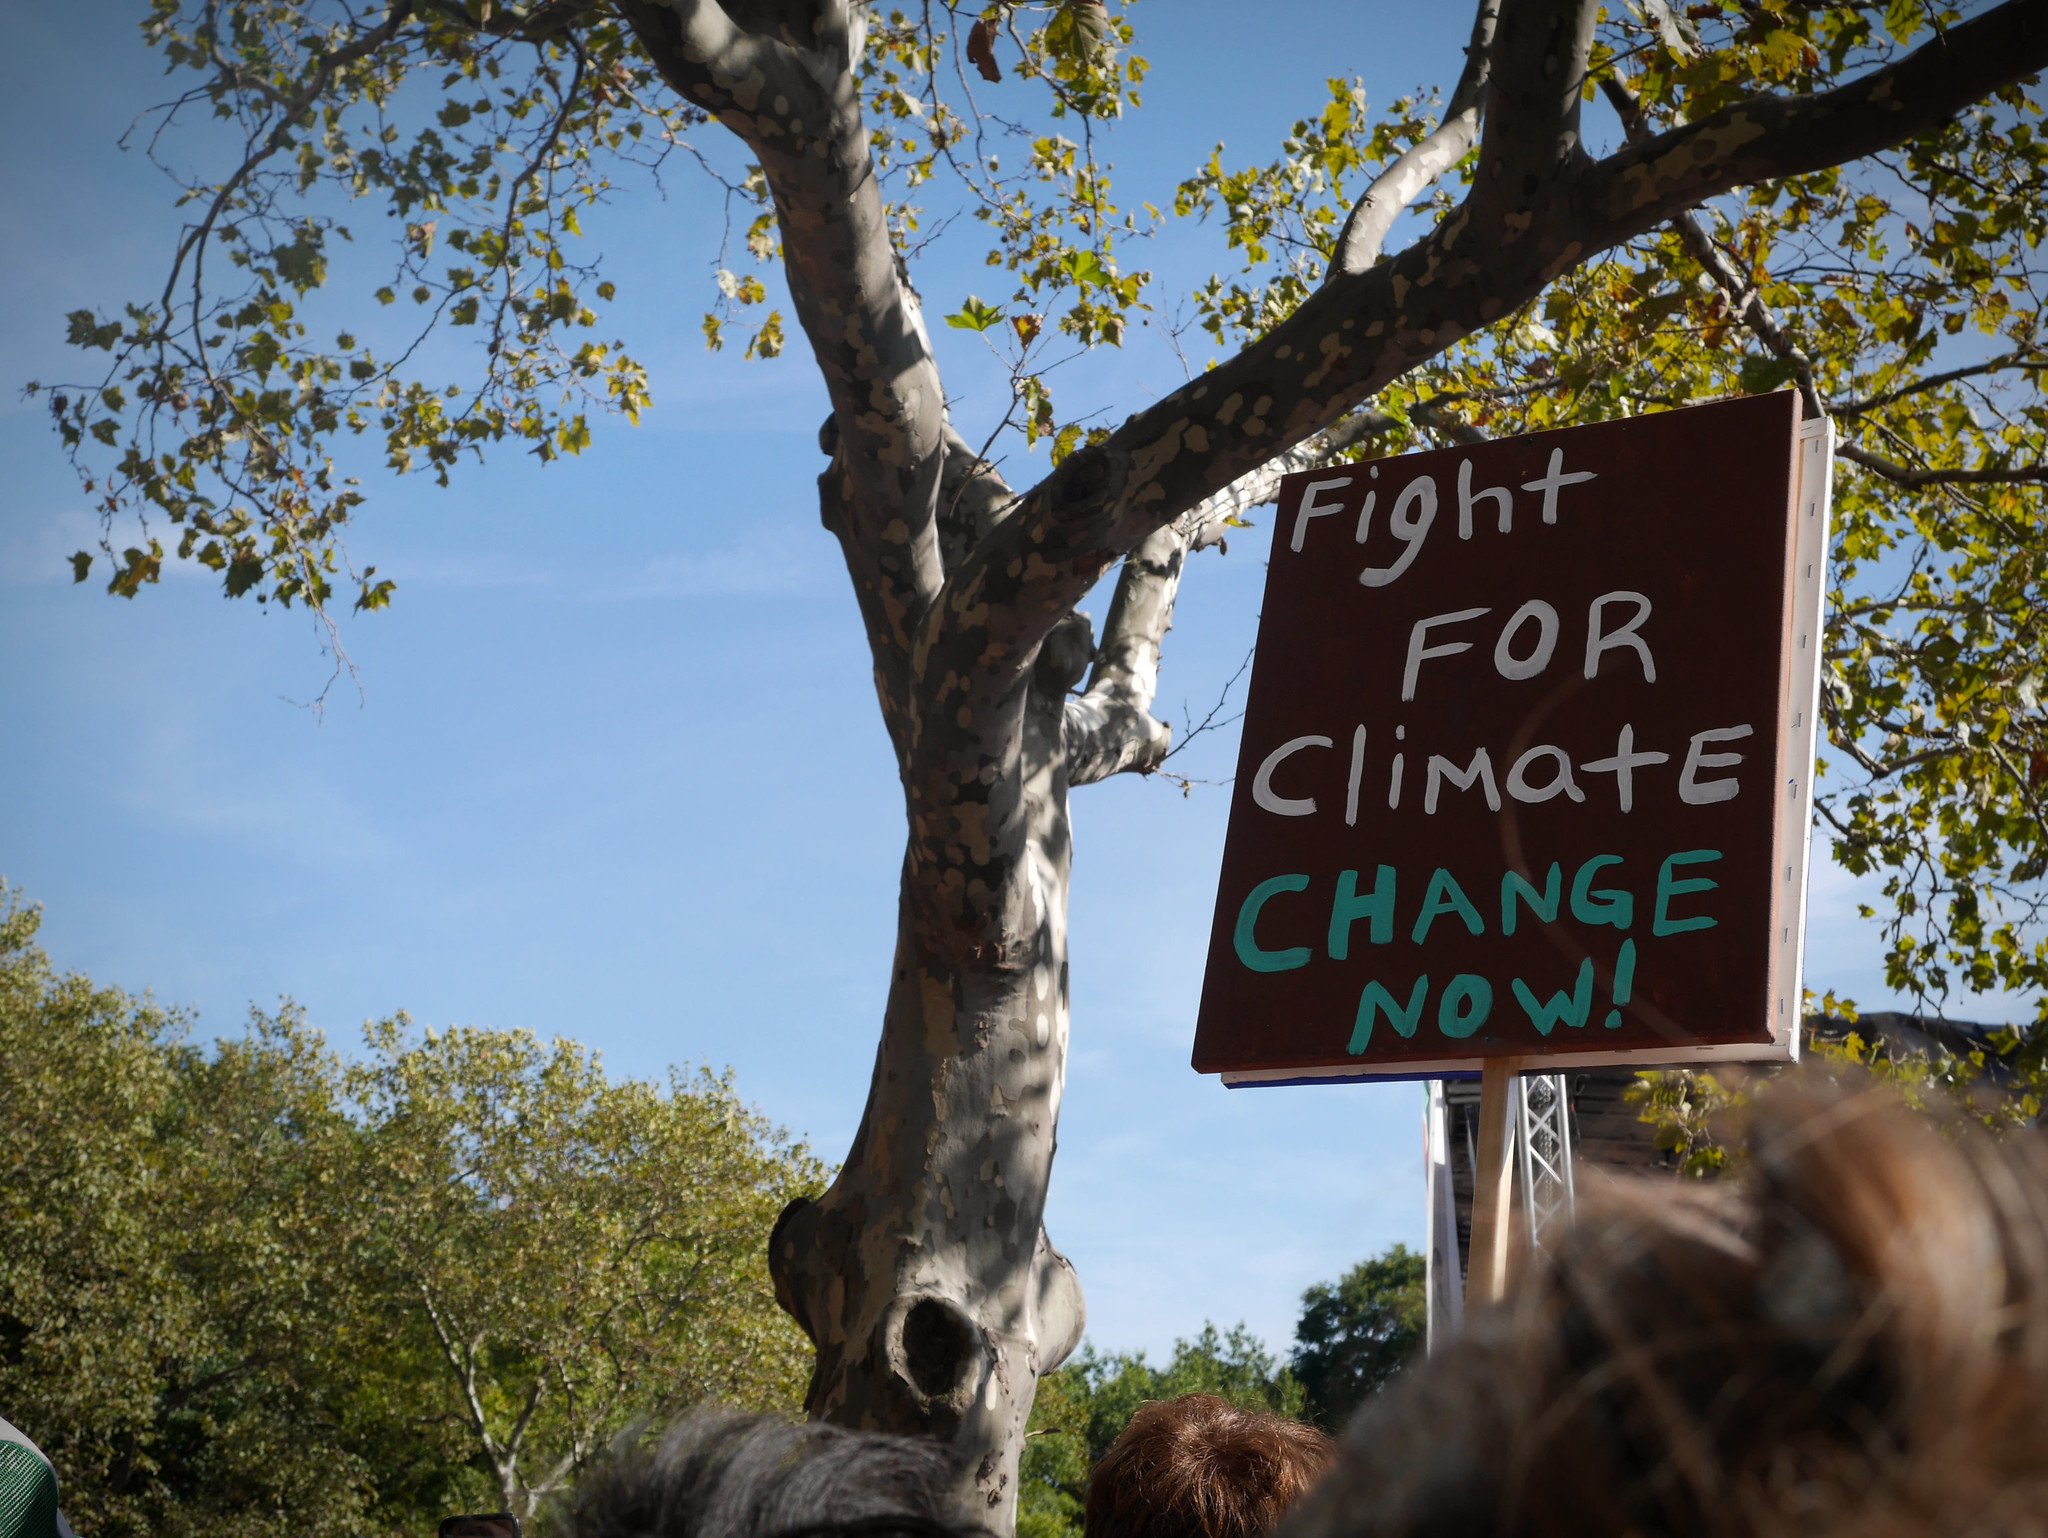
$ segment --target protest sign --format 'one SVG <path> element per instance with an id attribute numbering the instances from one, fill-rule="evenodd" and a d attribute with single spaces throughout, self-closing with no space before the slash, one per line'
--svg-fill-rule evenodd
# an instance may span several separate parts
<path id="1" fill-rule="evenodd" d="M 1282 487 L 1196 1037 L 1193 1066 L 1236 1083 L 1472 1071 L 1484 1060 L 1677 1063 L 1790 1055 L 1795 1047 L 1826 522 L 1827 424 L 1801 425 L 1797 396 L 1785 393 L 1289 476 Z"/>

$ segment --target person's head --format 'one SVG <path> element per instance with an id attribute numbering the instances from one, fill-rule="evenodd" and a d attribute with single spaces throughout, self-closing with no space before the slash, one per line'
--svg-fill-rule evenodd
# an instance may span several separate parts
<path id="1" fill-rule="evenodd" d="M 1096 1465 L 1087 1488 L 1085 1538 L 1260 1538 L 1327 1467 L 1334 1452 L 1330 1438 L 1315 1428 L 1273 1415 L 1232 1407 L 1217 1396 L 1197 1394 L 1143 1404 Z"/>
<path id="2" fill-rule="evenodd" d="M 1333 1472 L 1294 1514 L 1283 1538 L 1552 1538 L 1656 1534 L 1681 1538 L 2011 1538 L 2048 1533 L 2048 1156 L 2038 1133 L 2000 1145 L 1941 1126 L 1876 1092 L 1817 1094 L 1780 1080 L 1757 1118 L 1745 1177 L 1707 1184 L 1645 1183 L 1579 1224 L 1520 1283 L 1503 1308 L 1470 1317 L 1466 1336 L 1412 1371 L 1351 1424 Z"/>
<path id="3" fill-rule="evenodd" d="M 567 1538 L 990 1538 L 979 1529 L 957 1522 L 949 1505 L 957 1472 L 949 1452 L 932 1442 L 723 1411 L 700 1411 L 678 1421 L 656 1439 L 630 1432 L 578 1486 L 561 1523 Z"/>

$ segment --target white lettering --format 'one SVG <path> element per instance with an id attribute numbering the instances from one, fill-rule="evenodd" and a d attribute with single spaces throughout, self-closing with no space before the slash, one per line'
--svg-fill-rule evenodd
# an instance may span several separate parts
<path id="1" fill-rule="evenodd" d="M 1418 621 L 1412 627 L 1404 670 L 1401 697 L 1403 701 L 1414 700 L 1419 666 L 1427 658 L 1455 655 L 1471 649 L 1471 642 L 1448 642 L 1433 646 L 1425 646 L 1422 639 L 1431 627 L 1460 623 L 1482 616 L 1491 611 L 1486 607 L 1477 607 L 1435 615 Z"/>
<path id="2" fill-rule="evenodd" d="M 1289 740 L 1268 754 L 1255 775 L 1253 783 L 1254 802 L 1264 810 L 1280 816 L 1308 816 L 1316 812 L 1316 802 L 1312 797 L 1294 798 L 1280 796 L 1272 789 L 1272 776 L 1278 765 L 1297 752 L 1309 747 L 1329 748 L 1334 746 L 1332 739 L 1321 735 L 1306 735 Z"/>
<path id="3" fill-rule="evenodd" d="M 1410 482 L 1396 500 L 1390 514 L 1388 528 L 1395 537 L 1405 542 L 1405 548 L 1393 565 L 1383 568 L 1367 568 L 1360 572 L 1360 584 L 1370 587 L 1386 586 L 1397 580 L 1412 564 L 1419 554 L 1437 512 L 1437 495 L 1433 479 L 1421 475 Z M 1409 508 L 1420 507 L 1419 515 L 1410 513 Z"/>
<path id="4" fill-rule="evenodd" d="M 1353 484 L 1353 477 L 1345 476 L 1311 482 L 1304 492 L 1290 540 L 1290 549 L 1297 554 L 1302 551 L 1307 523 L 1313 518 L 1324 516 L 1342 511 L 1341 504 L 1320 505 L 1318 499 L 1323 492 L 1345 488 Z"/>
<path id="5" fill-rule="evenodd" d="M 1654 661 L 1647 644 L 1637 632 L 1652 612 L 1651 601 L 1643 594 L 1628 590 L 1616 590 L 1597 597 L 1590 606 L 1583 676 L 1590 681 L 1598 675 L 1600 658 L 1605 651 L 1624 646 L 1632 648 L 1639 656 L 1646 681 L 1654 683 L 1657 676 Z M 1630 601 L 1638 609 L 1633 618 L 1611 633 L 1603 632 L 1602 613 L 1607 604 Z"/>
<path id="6" fill-rule="evenodd" d="M 1587 773 L 1613 773 L 1616 777 L 1619 810 L 1623 813 L 1632 811 L 1633 793 L 1633 775 L 1635 767 L 1668 762 L 1670 754 L 1656 751 L 1636 752 L 1634 746 L 1634 728 L 1632 724 L 1623 724 L 1619 731 L 1615 753 L 1610 757 L 1589 761 L 1580 766 Z"/>
<path id="7" fill-rule="evenodd" d="M 1469 459 L 1460 461 L 1458 475 L 1459 537 L 1468 540 L 1472 535 L 1474 509 L 1481 500 L 1495 500 L 1497 529 L 1504 534 L 1512 529 L 1512 495 L 1508 488 L 1501 486 L 1483 488 L 1475 493 L 1472 488 L 1472 465 Z"/>
<path id="8" fill-rule="evenodd" d="M 1441 782 L 1448 780 L 1462 790 L 1471 790 L 1476 783 L 1482 785 L 1486 801 L 1494 812 L 1501 810 L 1502 802 L 1493 774 L 1490 756 L 1484 747 L 1475 750 L 1470 761 L 1462 768 L 1444 756 L 1432 754 L 1428 757 L 1424 804 L 1425 814 L 1435 814 Z"/>
<path id="9" fill-rule="evenodd" d="M 1364 764 L 1364 751 L 1367 739 L 1367 728 L 1361 724 L 1354 728 L 1351 760 L 1347 788 L 1345 815 L 1346 826 L 1356 826 L 1360 786 Z"/>
<path id="10" fill-rule="evenodd" d="M 1597 478 L 1594 472 L 1562 472 L 1563 452 L 1562 448 L 1552 448 L 1545 476 L 1523 485 L 1522 490 L 1542 492 L 1541 518 L 1547 524 L 1555 524 L 1557 520 L 1557 491 L 1564 486 L 1591 481 Z"/>
<path id="11" fill-rule="evenodd" d="M 1702 783 L 1697 778 L 1699 770 L 1731 767 L 1744 761 L 1744 754 L 1702 752 L 1703 745 L 1712 742 L 1739 740 L 1753 735 L 1751 725 L 1706 730 L 1693 735 L 1679 782 L 1679 793 L 1682 801 L 1692 805 L 1711 804 L 1733 799 L 1739 793 L 1739 782 L 1731 777 Z"/>
<path id="12" fill-rule="evenodd" d="M 1518 801 L 1531 804 L 1539 804 L 1553 798 L 1561 792 L 1574 802 L 1584 802 L 1585 796 L 1573 777 L 1571 762 L 1564 750 L 1554 745 L 1541 744 L 1531 748 L 1519 756 L 1511 768 L 1506 782 L 1508 794 Z M 1541 786 L 1531 786 L 1526 772 L 1534 763 L 1548 758 L 1555 766 L 1551 779 Z"/>
<path id="13" fill-rule="evenodd" d="M 1494 665 L 1503 678 L 1514 680 L 1526 679 L 1544 671 L 1552 660 L 1560 628 L 1559 616 L 1553 606 L 1539 600 L 1530 600 L 1515 611 L 1503 628 L 1494 650 Z M 1511 643 L 1519 629 L 1529 620 L 1534 620 L 1539 628 L 1535 650 L 1526 659 L 1514 656 Z"/>

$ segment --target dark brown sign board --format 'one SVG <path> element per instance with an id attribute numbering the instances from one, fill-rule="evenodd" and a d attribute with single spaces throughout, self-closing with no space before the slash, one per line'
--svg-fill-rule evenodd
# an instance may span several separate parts
<path id="1" fill-rule="evenodd" d="M 1281 491 L 1194 1048 L 1193 1067 L 1236 1084 L 1474 1072 L 1487 1057 L 1515 1058 L 1518 1067 L 1784 1058 L 1795 1054 L 1826 536 L 1829 442 L 1825 422 L 1803 424 L 1790 392 L 1293 475 Z"/>

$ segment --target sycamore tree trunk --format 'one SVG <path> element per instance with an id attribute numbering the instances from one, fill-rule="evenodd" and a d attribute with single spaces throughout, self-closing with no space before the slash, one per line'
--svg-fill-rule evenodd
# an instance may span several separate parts
<path id="1" fill-rule="evenodd" d="M 1595 0 L 1479 0 L 1462 73 L 1439 128 L 1385 167 L 1352 214 L 1321 288 L 1258 342 L 1133 416 L 1020 495 L 976 457 L 950 423 L 933 351 L 888 237 L 855 81 L 862 12 L 841 0 L 619 0 L 619 9 L 670 84 L 740 137 L 764 168 L 780 224 L 791 296 L 832 400 L 820 487 L 823 522 L 840 543 L 868 636 L 878 701 L 905 794 L 907 829 L 895 952 L 867 1109 L 839 1176 L 825 1196 L 787 1211 L 770 1244 L 778 1295 L 818 1347 L 809 1410 L 839 1423 L 937 1436 L 960 1455 L 962 1514 L 1001 1532 L 1012 1524 L 1022 1435 L 1037 1379 L 1074 1349 L 1084 1319 L 1080 1284 L 1043 1229 L 1068 1040 L 1069 788 L 1160 763 L 1169 734 L 1151 715 L 1159 652 L 1185 559 L 1228 514 L 1270 498 L 1279 472 L 1312 464 L 1374 431 L 1373 392 L 1534 296 L 1556 275 L 1733 187 L 1837 164 L 1895 144 L 2048 62 L 2048 0 L 2009 0 L 1893 64 L 1818 96 L 1760 95 L 1593 160 L 1579 138 Z M 1401 210 L 1476 147 L 1479 159 L 1465 200 L 1391 259 L 1381 249 Z M 1121 560 L 1121 575 L 1099 640 L 1074 605 Z"/>
<path id="2" fill-rule="evenodd" d="M 1066 682 L 1041 664 L 1027 693 L 1023 760 L 1014 773 L 967 774 L 954 806 L 920 808 L 919 816 L 948 823 L 942 870 L 930 867 L 931 845 L 914 837 L 906 857 L 886 1015 L 865 1117 L 838 1178 L 823 1199 L 794 1205 L 778 1226 L 770 1248 L 779 1297 L 817 1343 L 818 1363 L 807 1407 L 813 1414 L 858 1425 L 924 1428 L 978 1454 L 973 1471 L 981 1521 L 1008 1521 L 1021 1439 L 1037 1377 L 1063 1360 L 1082 1334 L 1083 1302 L 1073 1270 L 1044 1233 L 1042 1215 L 1054 1154 L 1068 1033 L 1066 929 L 1069 841 L 1060 729 Z M 964 933 L 946 894 L 977 886 L 996 924 Z"/>

